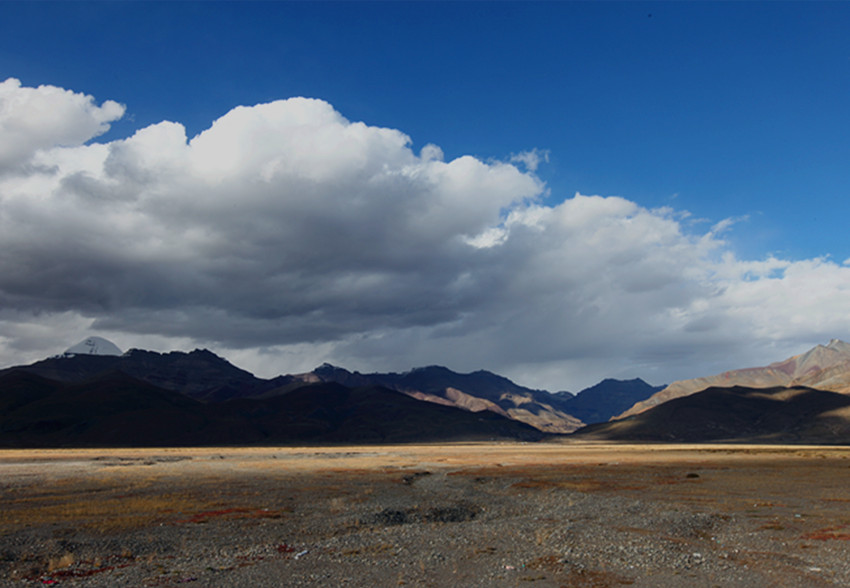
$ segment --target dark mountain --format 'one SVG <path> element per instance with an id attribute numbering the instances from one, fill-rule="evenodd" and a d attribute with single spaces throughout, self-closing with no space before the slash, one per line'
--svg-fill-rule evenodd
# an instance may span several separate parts
<path id="1" fill-rule="evenodd" d="M 68 354 L 43 360 L 30 365 L 0 371 L 0 375 L 18 370 L 66 383 L 81 383 L 111 372 L 121 372 L 152 385 L 208 403 L 241 398 L 268 398 L 289 392 L 309 383 L 330 382 L 339 383 L 349 387 L 385 387 L 418 399 L 475 412 L 488 411 L 531 425 L 545 432 L 562 433 L 573 431 L 584 424 L 556 407 L 558 399 L 547 392 L 520 387 L 507 379 L 485 371 L 468 374 L 459 374 L 438 366 L 415 369 L 402 374 L 361 374 L 326 364 L 307 374 L 285 375 L 269 380 L 260 379 L 207 350 L 161 353 L 133 349 L 120 356 Z"/>
<path id="2" fill-rule="evenodd" d="M 573 437 L 588 440 L 622 441 L 709 442 L 744 442 L 810 444 L 850 444 L 850 396 L 804 387 L 751 388 L 736 386 L 729 388 L 713 387 L 694 394 L 670 400 L 641 413 L 621 420 L 591 425 L 577 431 Z"/>
<path id="3" fill-rule="evenodd" d="M 485 411 L 493 412 L 530 425 L 546 433 L 567 433 L 575 430 L 582 425 L 581 421 L 561 409 L 562 398 L 541 390 L 534 390 L 517 385 L 508 379 L 484 370 L 466 374 L 461 374 L 440 366 L 417 368 L 404 373 L 378 373 L 364 374 L 325 364 L 311 372 L 301 376 L 307 381 L 335 382 L 350 386 L 381 386 L 404 393 L 417 399 L 459 408 L 478 413 Z"/>
<path id="4" fill-rule="evenodd" d="M 376 387 L 352 389 L 341 385 L 324 383 L 306 385 L 281 395 L 265 399 L 241 399 L 205 404 L 181 394 L 161 388 L 119 372 L 109 372 L 80 383 L 59 382 L 21 371 L 11 371 L 0 375 L 0 447 L 124 446 L 165 446 L 324 443 L 377 443 L 507 439 L 533 441 L 545 437 L 539 430 L 494 414 L 478 414 L 419 401 L 392 390 Z"/>
<path id="5" fill-rule="evenodd" d="M 664 386 L 651 386 L 641 379 L 625 380 L 607 379 L 574 395 L 568 392 L 551 393 L 522 387 L 503 377 L 486 371 L 460 374 L 441 366 L 417 368 L 405 373 L 377 373 L 363 374 L 324 364 L 312 372 L 303 375 L 311 381 L 330 381 L 352 386 L 375 384 L 404 392 L 415 397 L 441 403 L 447 403 L 474 411 L 489 410 L 526 422 L 545 431 L 566 432 L 575 429 L 577 419 L 585 423 L 603 422 L 661 390 Z"/>
<path id="6" fill-rule="evenodd" d="M 566 433 L 574 431 L 584 424 L 621 411 L 626 397 L 632 400 L 628 407 L 647 396 L 648 385 L 639 380 L 623 383 L 607 380 L 575 397 L 566 392 L 554 394 L 517 385 L 508 379 L 486 371 L 461 374 L 440 366 L 418 368 L 402 373 L 379 373 L 363 374 L 326 364 L 309 373 L 279 376 L 273 379 L 261 379 L 207 350 L 162 353 L 133 349 L 122 355 L 90 353 L 93 341 L 103 347 L 115 346 L 108 341 L 91 337 L 63 354 L 28 365 L 0 371 L 0 376 L 16 370 L 38 375 L 53 381 L 74 384 L 95 380 L 110 373 L 119 372 L 167 391 L 175 392 L 205 403 L 215 403 L 244 398 L 267 399 L 290 392 L 310 383 L 338 383 L 350 388 L 382 387 L 401 392 L 413 398 L 477 413 L 487 411 L 530 425 L 546 433 Z"/>
<path id="7" fill-rule="evenodd" d="M 219 401 L 237 397 L 255 396 L 284 384 L 287 378 L 263 380 L 246 371 L 234 366 L 224 359 L 207 350 L 196 350 L 189 353 L 176 351 L 163 353 L 133 349 L 120 356 L 90 355 L 56 356 L 28 365 L 0 371 L 0 376 L 12 370 L 21 370 L 53 380 L 69 383 L 78 383 L 112 372 L 120 372 L 167 390 L 180 393 L 195 399 L 207 402 Z"/>
<path id="8" fill-rule="evenodd" d="M 278 440 L 298 440 L 326 442 L 367 443 L 449 441 L 458 440 L 513 439 L 532 441 L 541 440 L 545 435 L 534 428 L 498 415 L 489 413 L 479 414 L 420 401 L 393 390 L 376 386 L 351 388 L 334 383 L 319 383 L 303 386 L 285 394 L 264 400 L 248 399 L 234 400 L 209 407 L 226 413 L 249 414 L 254 425 Z"/>
<path id="9" fill-rule="evenodd" d="M 663 386 L 652 386 L 641 379 L 637 378 L 629 380 L 606 379 L 591 387 L 583 390 L 576 395 L 562 398 L 559 407 L 587 424 L 604 422 L 628 409 L 636 403 L 645 400 L 665 387 Z"/>
<path id="10" fill-rule="evenodd" d="M 7 415 L 21 407 L 27 404 L 36 403 L 52 395 L 63 387 L 61 383 L 47 379 L 37 375 L 18 370 L 13 370 L 0 376 L 0 414 Z"/>
<path id="11" fill-rule="evenodd" d="M 0 406 L 8 407 L 0 413 L 0 445 L 7 447 L 41 447 L 107 445 L 158 445 L 161 438 L 167 440 L 169 445 L 190 445 L 207 424 L 202 404 L 181 394 L 164 390 L 119 372 L 109 372 L 91 380 L 72 384 L 53 381 L 29 373 L 13 372 L 0 376 Z"/>

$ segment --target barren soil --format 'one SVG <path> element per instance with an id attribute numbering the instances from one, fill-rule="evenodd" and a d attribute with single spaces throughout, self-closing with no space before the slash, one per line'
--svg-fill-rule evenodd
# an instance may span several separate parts
<path id="1" fill-rule="evenodd" d="M 259 448 L 0 451 L 0 584 L 14 586 L 423 586 L 850 586 L 850 448 L 752 446 L 584 445 L 552 443 L 312 448 Z"/>

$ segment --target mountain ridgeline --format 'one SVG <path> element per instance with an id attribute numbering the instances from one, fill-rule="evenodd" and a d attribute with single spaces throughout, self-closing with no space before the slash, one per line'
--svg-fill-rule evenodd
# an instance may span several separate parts
<path id="1" fill-rule="evenodd" d="M 354 373 L 325 363 L 306 377 L 350 385 L 381 385 L 427 401 L 461 407 L 473 411 L 489 410 L 532 425 L 543 431 L 555 433 L 570 433 L 586 423 L 605 421 L 626 408 L 658 391 L 664 387 L 654 387 L 639 379 L 621 380 L 607 379 L 575 395 L 568 392 L 551 393 L 519 386 L 506 378 L 483 370 L 467 374 L 459 374 L 440 366 L 421 367 L 404 373 L 368 374 Z"/>
<path id="2" fill-rule="evenodd" d="M 325 364 L 310 372 L 262 379 L 207 350 L 163 353 L 133 349 L 125 353 L 104 339 L 90 338 L 61 354 L 32 364 L 0 370 L 0 447 L 114 446 L 393 443 L 493 440 L 534 441 L 557 438 L 602 441 L 667 442 L 850 443 L 850 345 L 838 340 L 765 367 L 741 369 L 655 388 L 642 380 L 606 380 L 577 394 L 529 389 L 487 370 L 461 374 L 440 366 L 428 366 L 401 373 L 360 373 Z"/>
<path id="3" fill-rule="evenodd" d="M 363 374 L 324 364 L 312 372 L 261 379 L 207 350 L 162 353 L 133 349 L 124 354 L 106 339 L 90 338 L 61 354 L 24 366 L 0 370 L 0 444 L 5 446 L 110 445 L 154 445 L 283 443 L 400 442 L 478 439 L 536 439 L 573 432 L 583 426 L 586 418 L 606 419 L 658 390 L 641 381 L 608 380 L 577 395 L 529 389 L 485 370 L 462 375 L 440 366 L 421 367 L 408 372 Z"/>
<path id="4" fill-rule="evenodd" d="M 638 414 L 675 398 L 691 395 L 711 387 L 729 387 L 738 386 L 756 388 L 789 387 L 801 386 L 845 394 L 850 394 L 850 344 L 834 338 L 826 345 L 818 345 L 806 352 L 766 366 L 748 368 L 724 372 L 717 375 L 674 382 L 649 398 L 636 404 L 616 418 L 623 418 Z"/>
<path id="5" fill-rule="evenodd" d="M 336 384 L 311 384 L 269 399 L 238 398 L 222 402 L 203 403 L 181 394 L 163 389 L 120 372 L 109 372 L 79 383 L 61 383 L 19 369 L 0 375 L 0 446 L 13 447 L 275 445 L 367 443 L 401 443 L 447 441 L 504 440 L 539 441 L 545 434 L 529 426 L 495 415 L 477 415 L 452 408 L 421 402 L 385 388 L 349 388 Z"/>
<path id="6" fill-rule="evenodd" d="M 663 442 L 729 442 L 819 444 L 850 444 L 850 344 L 834 338 L 826 345 L 818 345 L 808 351 L 768 365 L 729 371 L 716 375 L 675 382 L 606 423 L 593 424 L 576 432 L 575 438 L 600 441 Z"/>
<path id="7" fill-rule="evenodd" d="M 734 386 L 730 387 L 711 387 L 691 395 L 675 398 L 628 418 L 590 425 L 576 432 L 575 438 L 593 441 L 666 442 L 692 443 L 715 442 L 800 444 L 850 444 L 850 396 L 801 386 L 761 388 Z"/>

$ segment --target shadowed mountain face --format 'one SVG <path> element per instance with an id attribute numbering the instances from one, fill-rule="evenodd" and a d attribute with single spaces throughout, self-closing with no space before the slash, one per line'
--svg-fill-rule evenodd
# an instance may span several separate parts
<path id="1" fill-rule="evenodd" d="M 439 366 L 419 368 L 404 373 L 362 374 L 325 364 L 310 373 L 279 376 L 269 380 L 259 378 L 207 350 L 161 353 L 133 349 L 120 356 L 88 353 L 68 353 L 31 364 L 0 371 L 0 376 L 16 371 L 23 371 L 59 382 L 74 384 L 95 380 L 111 372 L 120 372 L 161 389 L 178 393 L 205 403 L 216 403 L 243 398 L 266 399 L 286 394 L 307 384 L 322 383 L 338 383 L 350 388 L 381 387 L 400 392 L 415 399 L 477 413 L 488 412 L 528 424 L 546 433 L 566 433 L 574 431 L 587 422 L 606 419 L 656 391 L 642 380 L 621 381 L 607 380 L 574 396 L 567 392 L 553 394 L 520 386 L 501 376 L 485 371 L 461 374 Z"/>
<path id="2" fill-rule="evenodd" d="M 33 447 L 111 445 L 156 445 L 161 438 L 174 445 L 189 445 L 207 423 L 202 404 L 183 395 L 163 390 L 119 372 L 109 372 L 93 380 L 72 384 L 49 380 L 33 374 L 14 371 L 0 376 L 0 406 L 4 407 L 0 416 L 0 445 L 7 447 Z"/>
<path id="3" fill-rule="evenodd" d="M 763 367 L 757 367 L 731 371 L 712 376 L 674 382 L 643 402 L 639 402 L 615 418 L 622 418 L 638 414 L 672 399 L 689 395 L 713 386 L 723 387 L 742 386 L 756 388 L 804 386 L 850 395 L 850 344 L 834 338 L 827 346 L 819 345 L 804 353 Z"/>
<path id="4" fill-rule="evenodd" d="M 603 422 L 631 407 L 636 403 L 647 399 L 664 388 L 664 386 L 652 386 L 641 379 L 637 378 L 630 380 L 624 380 L 606 379 L 592 387 L 583 390 L 575 396 L 570 395 L 564 398 L 559 405 L 562 409 L 587 424 Z"/>
<path id="5" fill-rule="evenodd" d="M 196 350 L 189 353 L 179 352 L 162 353 L 133 349 L 120 356 L 94 355 L 76 355 L 72 357 L 53 357 L 32 364 L 0 371 L 0 375 L 13 370 L 21 370 L 61 382 L 72 383 L 83 382 L 111 371 L 123 373 L 161 388 L 182 394 L 205 402 L 226 400 L 235 397 L 255 396 L 282 385 L 287 379 L 263 380 L 246 371 L 236 367 L 224 359 L 207 350 Z"/>
<path id="6" fill-rule="evenodd" d="M 568 392 L 551 393 L 522 387 L 503 377 L 486 371 L 479 371 L 468 374 L 460 374 L 439 366 L 418 368 L 402 374 L 362 374 L 325 364 L 312 372 L 302 375 L 309 381 L 333 381 L 349 385 L 376 384 L 404 392 L 417 398 L 461 407 L 471 411 L 490 410 L 530 424 L 544 431 L 561 433 L 573 431 L 582 423 L 604 422 L 642 400 L 661 390 L 663 386 L 652 386 L 638 378 L 630 380 L 607 379 L 574 395 Z"/>
<path id="7" fill-rule="evenodd" d="M 89 381 L 73 384 L 54 381 L 27 372 L 11 371 L 0 376 L 0 447 L 116 446 L 168 446 L 317 443 L 369 443 L 477 440 L 540 440 L 544 435 L 534 428 L 492 413 L 478 414 L 419 401 L 394 391 L 376 387 L 352 389 L 336 384 L 323 383 L 303 386 L 285 394 L 265 399 L 237 399 L 225 402 L 204 404 L 181 394 L 162 389 L 119 372 L 109 372 Z"/>
<path id="8" fill-rule="evenodd" d="M 542 391 L 522 387 L 501 376 L 485 371 L 461 374 L 440 366 L 417 368 L 405 373 L 367 374 L 354 373 L 325 363 L 312 372 L 302 376 L 308 381 L 322 381 L 361 386 L 368 385 L 385 387 L 428 402 L 461 408 L 473 412 L 490 411 L 530 425 L 546 433 L 566 433 L 576 430 L 584 423 L 562 409 L 564 398 Z"/>
<path id="9" fill-rule="evenodd" d="M 736 386 L 729 388 L 712 387 L 700 392 L 668 401 L 644 412 L 624 419 L 588 426 L 576 432 L 574 437 L 587 440 L 629 441 L 702 442 L 708 441 L 811 444 L 850 444 L 850 396 L 803 387 L 779 387 L 760 389 Z"/>
<path id="10" fill-rule="evenodd" d="M 641 380 L 607 380 L 576 395 L 527 389 L 486 370 L 462 375 L 437 365 L 399 374 L 360 374 L 325 364 L 313 372 L 262 380 L 208 351 L 160 353 L 133 350 L 121 356 L 85 354 L 52 358 L 31 365 L 0 371 L 0 446 L 175 445 L 410 442 L 491 439 L 539 440 L 545 433 L 573 431 L 581 425 L 576 413 L 588 421 L 602 420 L 634 399 L 648 397 L 655 389 Z M 850 439 L 850 396 L 802 387 L 738 388 L 717 387 L 674 399 L 626 420 L 585 427 L 578 433 L 579 438 L 646 441 L 770 441 L 796 443 L 843 443 Z M 760 370 L 742 370 L 743 376 L 763 382 L 771 377 L 818 378 L 826 374 L 837 383 L 845 352 L 850 354 L 850 345 L 835 342 Z"/>

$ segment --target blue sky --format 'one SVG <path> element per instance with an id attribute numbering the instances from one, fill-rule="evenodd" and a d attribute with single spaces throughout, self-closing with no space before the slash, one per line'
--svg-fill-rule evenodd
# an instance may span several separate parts
<path id="1" fill-rule="evenodd" d="M 510 161 L 512 155 L 534 151 L 544 159 L 536 169 L 517 168 L 543 183 L 534 201 L 551 209 L 579 194 L 619 197 L 647 211 L 668 207 L 679 231 L 695 240 L 709 232 L 722 243 L 702 259 L 731 255 L 741 262 L 761 263 L 773 256 L 789 264 L 827 257 L 837 273 L 827 280 L 839 301 L 844 289 L 843 261 L 850 258 L 850 242 L 845 236 L 850 203 L 850 5 L 838 2 L 731 3 L 501 2 L 254 3 L 132 2 L 88 3 L 8 2 L 0 4 L 0 79 L 16 78 L 23 87 L 54 86 L 126 106 L 125 113 L 88 144 L 115 142 L 165 120 L 181 124 L 189 140 L 238 105 L 251 106 L 299 96 L 323 100 L 347 120 L 406 133 L 416 154 L 428 143 L 439 146 L 447 163 L 468 154 L 485 163 Z M 375 361 L 339 346 L 340 337 L 375 337 L 366 329 L 352 327 L 342 335 L 264 340 L 257 346 L 191 330 L 162 334 L 162 341 L 200 343 L 240 353 L 245 363 L 268 372 L 286 370 L 278 345 L 319 345 L 299 361 L 310 361 L 325 353 L 354 367 L 407 369 L 413 363 L 442 363 L 447 357 L 427 350 L 393 359 L 384 348 L 370 350 Z M 629 334 L 609 332 L 631 344 L 593 355 L 584 365 L 595 365 L 561 387 L 589 384 L 599 375 L 643 376 L 657 383 L 683 374 L 637 351 L 645 348 L 636 325 Z M 792 334 L 761 327 L 733 335 L 759 337 L 757 361 L 835 336 L 850 337 L 844 325 L 832 325 L 828 317 L 811 318 L 818 325 Z M 500 351 L 488 368 L 552 385 L 575 373 L 574 346 L 567 346 L 541 364 Z M 76 304 L 14 303 L 27 312 L 69 312 L 114 327 L 113 337 L 135 346 L 130 322 L 105 320 L 121 304 L 112 301 L 96 311 Z M 698 345 L 690 354 L 715 358 L 700 369 L 733 368 L 724 357 L 739 356 L 726 338 L 710 336 L 711 352 Z M 43 349 L 30 332 L 6 343 L 8 361 L 35 356 Z M 415 319 L 415 328 L 459 329 L 456 323 Z M 648 355 L 660 357 L 684 344 L 673 339 Z M 793 323 L 806 322 L 806 310 L 794 309 Z M 474 369 L 477 355 L 452 367 Z M 743 303 L 726 301 L 723 309 L 743 308 Z M 137 332 L 143 343 L 157 333 Z M 778 309 L 766 323 L 782 320 Z M 503 213 L 519 201 L 507 199 Z M 453 321 L 468 311 L 457 308 Z M 724 274 L 714 267 L 705 274 Z"/>

